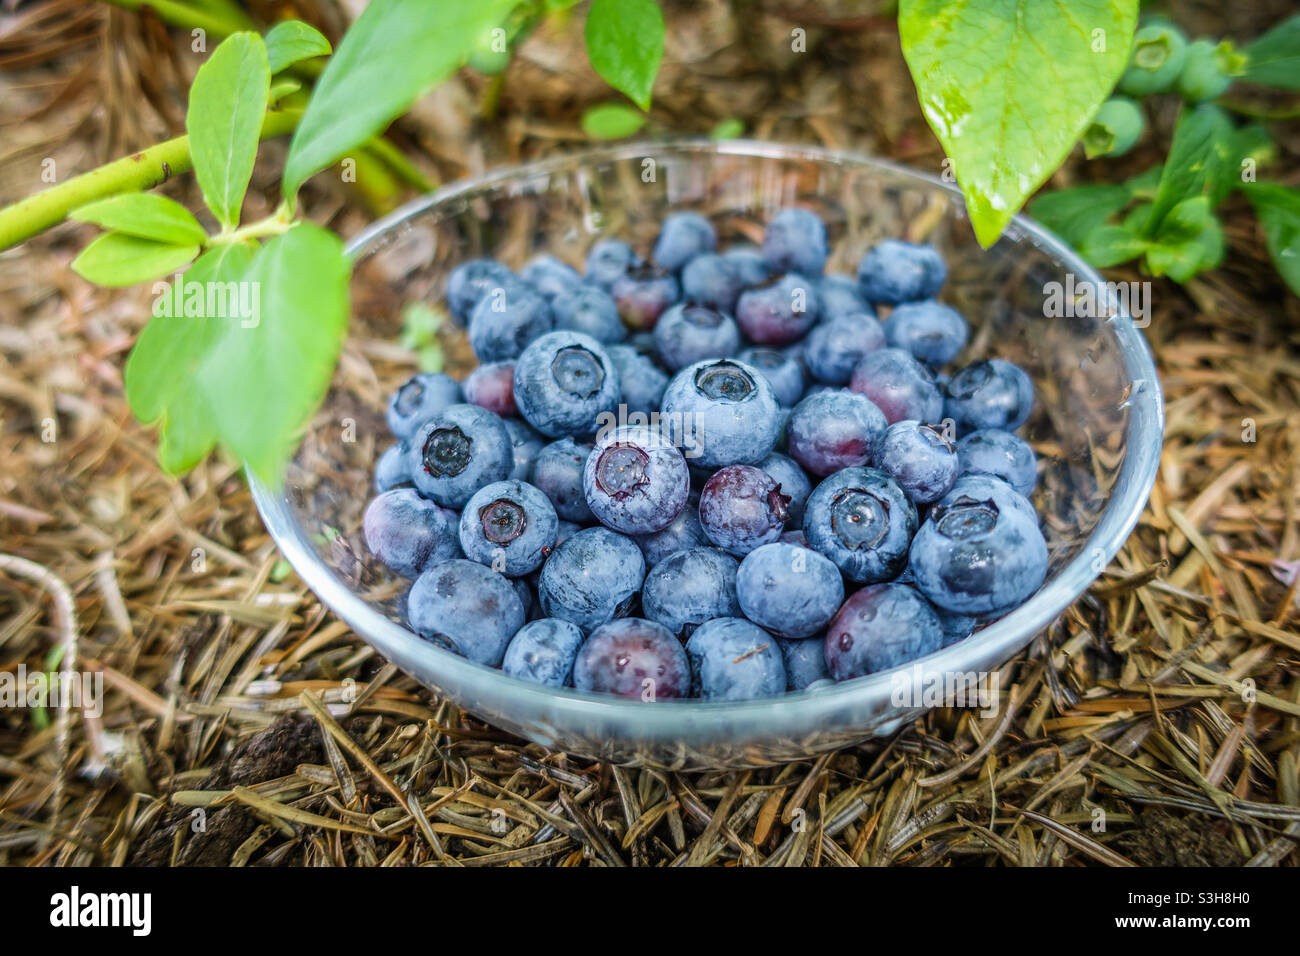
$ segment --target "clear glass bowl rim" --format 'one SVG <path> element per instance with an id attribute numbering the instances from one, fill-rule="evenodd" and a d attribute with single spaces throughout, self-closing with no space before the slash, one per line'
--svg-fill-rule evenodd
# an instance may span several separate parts
<path id="1" fill-rule="evenodd" d="M 745 726 L 755 733 L 779 734 L 786 720 L 828 721 L 852 698 L 890 693 L 892 671 L 886 671 L 814 691 L 739 702 L 659 701 L 655 705 L 522 681 L 430 645 L 365 602 L 319 558 L 296 519 L 283 489 L 275 489 L 246 469 L 253 498 L 268 532 L 305 584 L 357 634 L 389 660 L 397 649 L 423 657 L 428 670 L 474 696 L 478 688 L 508 689 L 523 723 L 540 713 L 561 732 L 570 721 L 581 724 L 594 719 L 637 729 L 636 738 L 649 741 L 671 740 L 688 730 L 691 737 Z M 924 674 L 966 672 L 976 658 L 1009 660 L 1066 610 L 1100 574 L 1093 570 L 1098 548 L 1108 565 L 1136 525 L 1153 486 L 1163 445 L 1164 409 L 1157 373 L 1148 344 L 1125 311 L 1111 318 L 1129 381 L 1142 384 L 1131 391 L 1125 455 L 1110 496 L 1093 530 L 1074 557 L 1026 603 L 977 634 L 915 662 Z M 392 229 L 440 205 L 516 179 L 526 182 L 555 172 L 601 162 L 635 160 L 665 154 L 711 153 L 760 159 L 799 160 L 865 168 L 953 193 L 960 202 L 959 188 L 925 172 L 855 152 L 763 141 L 678 138 L 605 145 L 487 171 L 479 176 L 454 182 L 408 203 L 370 225 L 347 242 L 346 251 L 355 258 Z M 1016 215 L 1003 237 L 1031 244 L 1076 276 L 1075 282 L 1105 283 L 1098 273 L 1065 243 L 1024 215 Z"/>

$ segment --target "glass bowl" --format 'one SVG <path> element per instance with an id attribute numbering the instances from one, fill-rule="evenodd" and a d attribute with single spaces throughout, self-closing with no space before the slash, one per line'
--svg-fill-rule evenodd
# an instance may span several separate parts
<path id="1" fill-rule="evenodd" d="M 1067 294 L 1102 280 L 1081 258 L 1036 224 L 1018 217 L 991 250 L 975 244 L 959 191 L 933 176 L 863 156 L 799 146 L 694 140 L 613 145 L 508 168 L 443 188 L 378 221 L 349 243 L 357 261 L 350 337 L 324 405 L 307 432 L 280 491 L 249 477 L 255 500 L 274 541 L 308 586 L 365 641 L 428 688 L 491 724 L 550 748 L 623 764 L 688 769 L 756 766 L 788 761 L 893 733 L 925 710 L 894 703 L 897 675 L 887 671 L 816 690 L 745 702 L 632 701 L 525 683 L 419 640 L 404 624 L 401 582 L 368 554 L 360 529 L 376 459 L 388 442 L 383 413 L 385 397 L 414 371 L 414 353 L 401 345 L 404 309 L 413 302 L 442 308 L 445 279 L 453 266 L 470 257 L 492 256 L 515 268 L 544 251 L 580 267 L 590 242 L 602 235 L 621 237 L 646 254 L 666 212 L 697 209 L 715 223 L 721 244 L 761 241 L 763 223 L 780 208 L 800 203 L 826 220 L 834 251 L 826 271 L 852 275 L 863 252 L 886 236 L 934 242 L 947 258 L 951 273 L 941 296 L 972 322 L 971 342 L 961 361 L 992 354 L 1016 361 L 1032 375 L 1036 389 L 1035 414 L 1022 432 L 1040 453 L 1040 483 L 1035 495 L 1051 557 L 1047 581 L 1024 605 L 977 633 L 918 662 L 924 688 L 933 676 L 991 672 L 1005 663 L 1055 620 L 1095 579 L 1134 528 L 1154 481 L 1162 441 L 1163 401 L 1149 349 L 1127 312 L 1050 318 L 1049 296 L 1058 281 Z M 464 351 L 453 334 L 445 343 L 453 364 Z"/>

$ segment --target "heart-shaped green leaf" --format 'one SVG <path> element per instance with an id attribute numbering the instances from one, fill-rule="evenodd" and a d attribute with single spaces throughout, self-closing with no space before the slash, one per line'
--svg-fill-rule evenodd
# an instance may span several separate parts
<path id="1" fill-rule="evenodd" d="M 989 247 L 1026 200 L 1063 161 L 1126 67 L 1137 19 L 1138 0 L 901 0 L 899 22 L 903 51 L 916 85 L 922 110 L 952 161 L 979 243 Z"/>
<path id="2" fill-rule="evenodd" d="M 269 97 L 270 73 L 265 45 L 261 37 L 252 32 L 240 32 L 231 35 L 221 43 L 198 71 L 190 90 L 186 124 L 195 174 L 209 208 L 223 226 L 232 227 L 238 223 L 241 205 L 251 177 Z"/>
<path id="3" fill-rule="evenodd" d="M 653 85 L 663 56 L 665 29 L 662 12 L 654 0 L 593 0 L 587 18 L 585 37 L 589 60 L 596 72 L 614 88 L 625 94 L 643 110 L 649 110 Z"/>

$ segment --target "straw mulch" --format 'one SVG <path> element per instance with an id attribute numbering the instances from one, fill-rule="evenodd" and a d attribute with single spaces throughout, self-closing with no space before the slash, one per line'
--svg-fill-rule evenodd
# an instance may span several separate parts
<path id="1" fill-rule="evenodd" d="M 235 467 L 214 459 L 177 481 L 154 466 L 152 434 L 133 422 L 122 396 L 122 363 L 147 312 L 147 290 L 97 291 L 66 270 L 88 232 L 68 225 L 0 259 L 0 551 L 27 561 L 0 563 L 0 669 L 47 670 L 65 660 L 105 673 L 107 701 L 97 720 L 61 711 L 0 710 L 0 864 L 463 865 L 963 865 L 1300 864 L 1300 607 L 1300 303 L 1278 283 L 1244 203 L 1227 211 L 1228 264 L 1184 287 L 1156 282 L 1151 337 L 1170 412 L 1162 472 L 1137 532 L 1097 585 L 1002 675 L 1014 704 L 988 721 L 969 711 L 936 711 L 891 739 L 764 771 L 688 775 L 614 768 L 544 751 L 482 725 L 395 672 L 320 606 L 275 554 Z M 941 154 L 921 121 L 889 21 L 852 11 L 817 14 L 772 3 L 736 22 L 722 4 L 669 4 L 669 53 L 654 114 L 656 131 L 705 131 L 727 116 L 744 119 L 749 135 L 864 149 L 937 170 Z M 28 16 L 24 31 L 0 30 L 0 183 L 19 195 L 39 187 L 40 159 L 52 155 L 70 172 L 177 127 L 177 78 L 194 67 L 156 22 L 76 2 L 23 3 L 0 24 Z M 580 142 L 580 109 L 609 95 L 585 68 L 572 30 L 535 36 L 500 85 L 465 75 L 422 104 L 398 136 L 429 174 L 444 180 Z M 1224 24 L 1209 4 L 1188 9 L 1191 29 L 1251 36 L 1282 13 L 1261 3 Z M 310 198 L 314 216 L 349 234 L 371 215 L 350 194 L 323 189 Z M 1057 182 L 1128 173 L 1155 157 L 1148 153 L 1110 166 L 1072 161 Z M 1300 145 L 1295 125 L 1282 130 L 1280 170 L 1294 169 Z M 250 215 L 268 205 L 276 183 L 259 173 Z M 789 31 L 806 26 L 810 53 L 790 55 Z M 190 181 L 165 188 L 197 206 Z"/>

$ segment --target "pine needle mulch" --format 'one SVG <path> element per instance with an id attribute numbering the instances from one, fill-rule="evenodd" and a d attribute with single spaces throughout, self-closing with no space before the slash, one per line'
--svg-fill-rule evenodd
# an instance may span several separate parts
<path id="1" fill-rule="evenodd" d="M 14 557 L 0 561 L 0 671 L 67 668 L 103 672 L 107 699 L 99 717 L 66 710 L 0 709 L 0 865 L 370 865 L 1300 865 L 1300 303 L 1279 285 L 1245 207 L 1228 211 L 1229 262 L 1185 288 L 1157 281 L 1150 337 L 1162 374 L 1170 419 L 1159 482 L 1136 533 L 1092 590 L 1000 675 L 1011 694 L 998 716 L 939 709 L 893 737 L 806 761 L 748 772 L 683 774 L 600 765 L 526 744 L 476 721 L 388 666 L 317 603 L 275 553 L 236 468 L 214 459 L 178 481 L 156 469 L 151 434 L 134 423 L 122 395 L 121 366 L 147 311 L 147 290 L 96 291 L 66 270 L 87 232 L 69 226 L 0 257 L 0 551 Z M 809 25 L 809 55 L 785 53 L 795 15 L 770 4 L 737 24 L 723 4 L 673 4 L 657 126 L 699 132 L 732 115 L 746 120 L 751 135 L 865 149 L 937 170 L 940 157 L 919 118 L 889 24 L 868 16 Z M 530 42 L 502 85 L 464 76 L 424 104 L 397 134 L 442 179 L 580 142 L 580 109 L 606 96 L 595 78 L 573 70 L 573 38 L 546 33 Z M 103 111 L 81 113 L 89 51 L 38 57 L 0 36 L 0 59 L 18 57 L 5 75 L 4 127 L 48 121 L 58 150 L 95 154 Z M 346 234 L 367 219 L 345 193 L 317 192 L 311 208 Z M 13 184 L 35 189 L 45 142 L 33 135 L 17 156 L 0 156 Z M 156 44 L 158 26 L 114 14 L 98 27 Z M 68 3 L 50 3 L 73 39 L 89 28 Z M 1074 161 L 1057 177 L 1060 185 L 1097 173 Z M 1292 170 L 1298 145 L 1293 127 L 1281 143 Z M 1271 16 L 1227 26 L 1248 36 Z M 195 203 L 191 184 L 171 183 L 175 195 Z M 166 128 L 165 107 L 142 129 Z M 129 90 L 107 107 L 128 113 Z M 41 111 L 51 90 L 64 100 Z"/>

